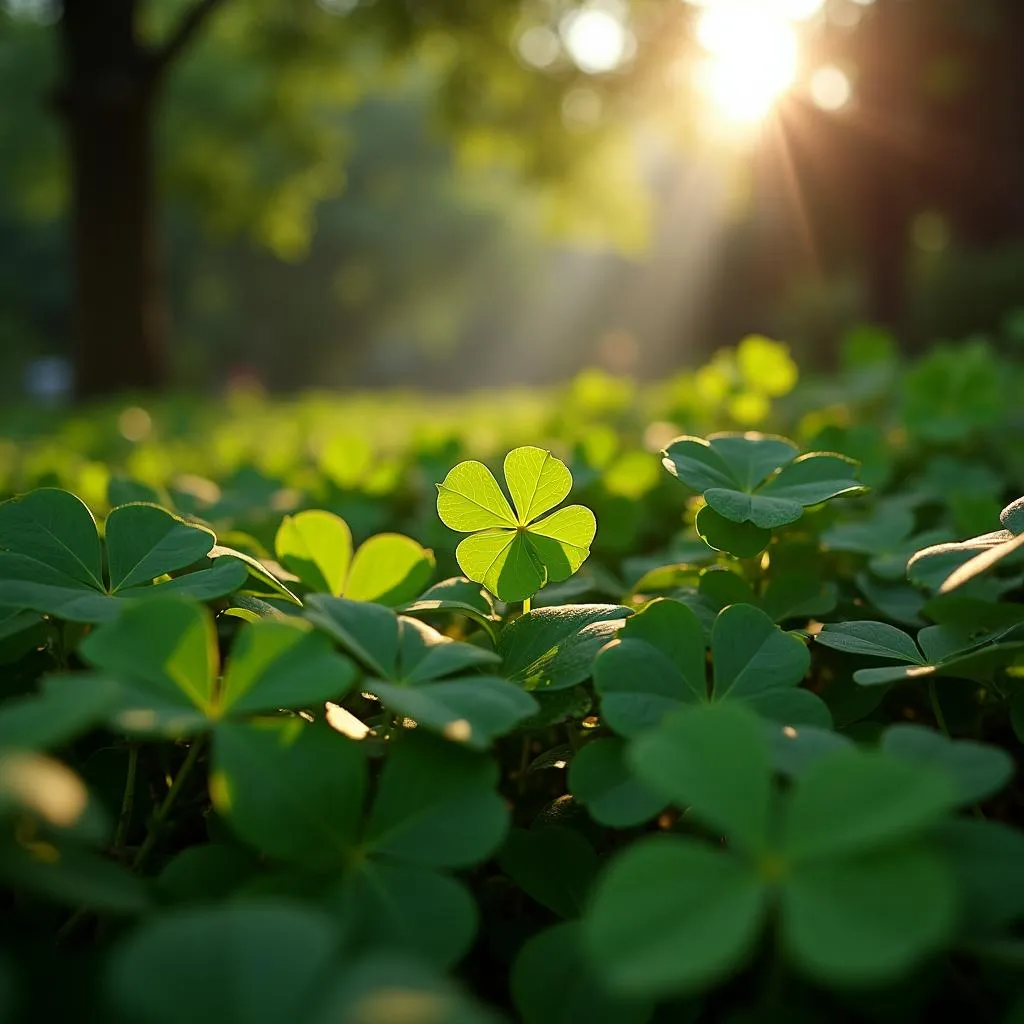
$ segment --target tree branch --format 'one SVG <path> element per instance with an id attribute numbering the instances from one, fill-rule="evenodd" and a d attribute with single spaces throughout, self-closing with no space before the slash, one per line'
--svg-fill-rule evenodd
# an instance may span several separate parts
<path id="1" fill-rule="evenodd" d="M 178 24 L 163 45 L 157 48 L 153 55 L 153 62 L 158 72 L 171 63 L 188 47 L 207 20 L 226 0 L 195 0 L 194 4 L 181 18 Z"/>

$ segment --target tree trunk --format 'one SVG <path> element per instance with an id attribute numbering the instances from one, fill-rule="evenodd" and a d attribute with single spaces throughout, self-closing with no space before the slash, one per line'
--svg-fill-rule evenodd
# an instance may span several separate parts
<path id="1" fill-rule="evenodd" d="M 126 390 L 157 390 L 166 383 L 167 319 L 163 274 L 157 243 L 153 129 L 159 77 L 146 51 L 136 42 L 136 0 L 65 0 L 61 22 L 65 76 L 58 100 L 64 123 L 70 170 L 72 211 L 71 221 L 76 313 L 75 375 L 77 396 L 89 398 Z"/>

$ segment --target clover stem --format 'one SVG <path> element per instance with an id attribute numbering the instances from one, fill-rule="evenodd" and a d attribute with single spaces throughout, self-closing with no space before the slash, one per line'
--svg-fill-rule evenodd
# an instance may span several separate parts
<path id="1" fill-rule="evenodd" d="M 528 597 L 523 600 L 522 610 L 524 614 L 529 612 L 531 609 L 531 598 Z"/>
<path id="2" fill-rule="evenodd" d="M 928 691 L 931 708 L 937 724 L 942 732 L 947 738 L 951 737 L 941 706 L 939 699 L 936 685 L 934 680 L 928 681 Z"/>
<path id="3" fill-rule="evenodd" d="M 133 813 L 139 749 L 139 745 L 132 742 L 129 746 L 126 779 L 121 808 L 118 819 L 113 851 L 117 860 L 122 860 L 124 856 L 124 848 Z"/>
<path id="4" fill-rule="evenodd" d="M 185 759 L 163 801 L 155 811 L 143 844 L 139 849 L 131 866 L 133 870 L 139 869 L 151 852 L 156 842 L 160 829 L 197 761 L 203 745 L 202 736 L 193 742 Z"/>

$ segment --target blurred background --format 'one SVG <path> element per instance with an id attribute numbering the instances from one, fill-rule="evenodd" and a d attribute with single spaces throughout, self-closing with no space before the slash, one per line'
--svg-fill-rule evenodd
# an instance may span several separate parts
<path id="1" fill-rule="evenodd" d="M 147 390 L 217 391 L 238 382 L 280 393 L 311 387 L 421 386 L 441 390 L 561 381 L 589 366 L 651 380 L 753 332 L 784 338 L 801 364 L 827 370 L 856 324 L 876 324 L 912 353 L 935 341 L 985 334 L 996 347 L 1019 345 L 1024 325 L 1024 2 L 1010 0 L 0 0 L 0 395 L 58 399 Z"/>

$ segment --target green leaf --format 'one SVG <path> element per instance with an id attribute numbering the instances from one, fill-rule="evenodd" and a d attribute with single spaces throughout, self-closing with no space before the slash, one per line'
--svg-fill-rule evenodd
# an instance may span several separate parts
<path id="1" fill-rule="evenodd" d="M 42 488 L 0 503 L 0 551 L 16 552 L 22 557 L 63 577 L 67 586 L 77 585 L 104 590 L 100 541 L 92 514 L 83 502 L 69 492 L 53 488 Z"/>
<path id="2" fill-rule="evenodd" d="M 396 743 L 383 768 L 378 792 L 362 842 L 368 851 L 427 866 L 456 868 L 471 866 L 487 858 L 500 845 L 508 826 L 508 811 L 495 789 L 497 774 L 495 763 L 464 748 L 408 731 Z"/>
<path id="3" fill-rule="evenodd" d="M 841 495 L 861 492 L 866 489 L 855 479 L 857 463 L 848 457 L 835 454 L 812 453 L 801 456 L 786 466 L 760 489 L 759 495 L 768 498 L 792 501 L 804 507 L 812 506 Z"/>
<path id="4" fill-rule="evenodd" d="M 898 724 L 889 727 L 883 735 L 881 749 L 888 755 L 938 767 L 947 773 L 955 786 L 961 803 L 967 805 L 975 803 L 997 793 L 1012 778 L 1015 769 L 1013 759 L 1000 748 L 967 740 L 952 740 L 929 729 L 919 726 Z"/>
<path id="5" fill-rule="evenodd" d="M 506 478 L 521 516 L 517 520 L 492 475 L 480 462 L 465 462 L 455 467 L 438 487 L 438 513 L 443 523 L 456 531 L 473 534 L 460 542 L 455 555 L 462 572 L 471 580 L 481 583 L 504 602 L 525 601 L 547 583 L 567 580 L 584 563 L 596 533 L 596 521 L 591 510 L 575 505 L 559 509 L 539 521 L 534 518 L 550 509 L 568 494 L 572 476 L 564 465 L 541 449 L 529 447 L 512 450 L 505 459 Z"/>
<path id="6" fill-rule="evenodd" d="M 383 533 L 370 538 L 358 550 L 353 559 L 343 593 L 352 600 L 374 601 L 391 606 L 401 604 L 421 593 L 433 572 L 435 564 L 434 555 L 409 537 L 393 533 Z"/>
<path id="7" fill-rule="evenodd" d="M 257 868 L 256 858 L 247 849 L 222 842 L 212 842 L 187 847 L 171 859 L 159 875 L 157 885 L 160 895 L 174 903 L 215 903 L 244 885 Z"/>
<path id="8" fill-rule="evenodd" d="M 247 566 L 237 558 L 225 556 L 216 558 L 210 567 L 193 572 L 159 583 L 156 587 L 134 588 L 120 592 L 119 596 L 128 599 L 177 596 L 205 602 L 232 594 L 245 585 L 248 574 Z"/>
<path id="9" fill-rule="evenodd" d="M 548 608 L 534 609 L 505 626 L 498 637 L 497 650 L 502 659 L 502 667 L 507 676 L 522 683 L 525 690 L 536 691 L 566 689 L 583 682 L 590 677 L 595 658 L 599 650 L 613 637 L 630 613 L 628 608 L 615 605 L 564 605 Z"/>
<path id="10" fill-rule="evenodd" d="M 960 911 L 963 919 L 962 928 L 967 934 L 978 937 L 993 935 L 1024 916 L 1024 872 L 1020 869 L 1024 861 L 1024 834 L 1002 823 L 984 820 L 954 819 L 943 824 L 935 831 L 942 850 L 946 855 L 956 876 L 960 893 Z"/>
<path id="11" fill-rule="evenodd" d="M 496 737 L 507 733 L 538 710 L 537 702 L 519 687 L 501 678 L 490 676 L 470 676 L 462 679 L 454 679 L 417 685 L 398 685 L 376 680 L 367 681 L 366 686 L 390 711 L 412 719 L 422 726 L 477 750 L 486 750 Z"/>
<path id="12" fill-rule="evenodd" d="M 29 609 L 73 622 L 105 622 L 117 616 L 119 603 L 108 595 L 70 578 L 58 570 L 22 554 L 0 552 L 0 606 L 17 610 Z"/>
<path id="13" fill-rule="evenodd" d="M 217 544 L 209 552 L 210 559 L 214 561 L 214 566 L 218 567 L 222 560 L 238 561 L 244 564 L 250 576 L 269 589 L 292 604 L 302 606 L 302 601 L 283 582 L 260 561 L 247 553 L 225 545 Z"/>
<path id="14" fill-rule="evenodd" d="M 906 845 L 803 867 L 785 880 L 782 890 L 781 932 L 788 955 L 811 977 L 832 985 L 879 984 L 903 977 L 925 957 L 939 950 L 950 939 L 955 922 L 956 891 L 952 875 L 941 857 L 929 849 Z"/>
<path id="15" fill-rule="evenodd" d="M 338 699 L 350 690 L 357 678 L 356 669 L 349 660 L 334 653 L 327 638 L 310 632 L 295 620 L 263 620 L 243 628 L 234 642 L 217 703 L 217 715 L 263 712 L 284 708 L 294 709 Z"/>
<path id="16" fill-rule="evenodd" d="M 711 646 L 714 669 L 713 695 L 716 699 L 751 696 L 771 689 L 796 686 L 810 669 L 810 655 L 805 644 L 794 635 L 782 631 L 764 612 L 750 605 L 737 604 L 726 608 L 718 615 L 712 631 Z"/>
<path id="17" fill-rule="evenodd" d="M 155 505 L 133 504 L 114 509 L 107 517 L 104 525 L 111 593 L 115 593 L 151 581 L 159 576 L 188 567 L 206 556 L 217 540 L 213 532 L 201 526 L 190 524 Z"/>
<path id="18" fill-rule="evenodd" d="M 706 991 L 742 968 L 752 953 L 767 910 L 766 888 L 751 868 L 740 859 L 701 843 L 676 837 L 656 837 L 640 841 L 619 856 L 599 878 L 583 927 L 583 937 L 588 956 L 614 993 L 638 997 L 655 998 Z"/>
<path id="19" fill-rule="evenodd" d="M 352 558 L 353 542 L 347 522 L 332 513 L 321 510 L 307 510 L 283 519 L 276 534 L 274 548 L 279 562 L 313 591 L 338 596 L 342 594 Z"/>
<path id="20" fill-rule="evenodd" d="M 397 611 L 407 615 L 422 616 L 451 614 L 465 616 L 481 626 L 493 637 L 496 615 L 490 594 L 478 584 L 463 577 L 454 577 L 436 584 L 413 601 L 398 606 Z"/>
<path id="21" fill-rule="evenodd" d="M 499 527 L 516 527 L 517 521 L 508 502 L 490 471 L 485 465 L 476 461 L 468 461 L 455 466 L 438 487 L 437 509 L 442 522 L 451 529 L 467 533 Z"/>
<path id="22" fill-rule="evenodd" d="M 556 506 L 568 496 L 572 486 L 572 477 L 566 466 L 547 451 L 536 447 L 520 447 L 508 453 L 504 461 L 504 475 L 511 494 L 520 525 L 526 525 Z"/>
<path id="23" fill-rule="evenodd" d="M 754 557 L 766 549 L 771 540 L 771 531 L 756 526 L 752 523 L 735 523 L 724 517 L 706 504 L 697 513 L 695 520 L 695 529 L 699 536 L 710 548 L 744 558 Z"/>
<path id="24" fill-rule="evenodd" d="M 462 883 L 435 871 L 399 863 L 389 863 L 372 858 L 359 861 L 336 895 L 329 896 L 329 902 L 339 907 L 343 920 L 352 922 L 360 947 L 399 949 L 441 969 L 451 967 L 468 952 L 477 929 L 478 915 L 475 901 Z"/>
<path id="25" fill-rule="evenodd" d="M 543 519 L 532 523 L 527 532 L 527 537 L 539 561 L 545 566 L 550 581 L 559 582 L 568 578 L 579 569 L 588 556 L 597 529 L 596 518 L 591 510 L 581 505 L 573 505 L 559 509 Z"/>
<path id="26" fill-rule="evenodd" d="M 568 787 L 575 798 L 585 806 L 594 820 L 610 828 L 627 828 L 641 824 L 655 817 L 665 808 L 666 800 L 662 795 L 638 779 L 627 763 L 625 742 L 610 737 L 589 742 L 573 756 L 569 764 Z"/>
<path id="27" fill-rule="evenodd" d="M 713 434 L 709 439 L 711 447 L 718 453 L 729 468 L 733 479 L 737 481 L 738 489 L 749 493 L 756 489 L 770 475 L 788 464 L 796 457 L 797 449 L 793 443 L 784 438 L 752 432 L 742 434 L 730 433 Z"/>
<path id="28" fill-rule="evenodd" d="M 173 598 L 154 600 L 127 606 L 116 621 L 98 627 L 83 641 L 80 650 L 86 661 L 125 684 L 148 706 L 176 711 L 196 709 L 208 717 L 214 715 L 215 683 L 219 662 L 215 631 L 210 614 L 202 607 Z"/>
<path id="29" fill-rule="evenodd" d="M 587 893 L 598 870 L 598 856 L 590 844 L 578 831 L 559 825 L 544 825 L 531 829 L 511 829 L 498 856 L 498 864 L 508 877 L 530 897 L 560 917 L 575 918 L 582 912 Z"/>
<path id="30" fill-rule="evenodd" d="M 645 1000 L 623 1000 L 609 991 L 600 971 L 586 958 L 582 945 L 582 927 L 577 921 L 559 923 L 531 937 L 521 948 L 511 968 L 510 983 L 513 1001 L 524 1024 L 576 1024 L 582 1020 L 592 1024 L 645 1024 L 651 1017 L 651 1005 Z"/>
<path id="31" fill-rule="evenodd" d="M 359 745 L 324 726 L 310 725 L 300 718 L 269 720 L 252 724 L 222 724 L 216 728 L 210 788 L 214 806 L 240 838 L 274 858 L 311 866 L 340 868 L 355 846 L 366 782 L 364 756 Z"/>
<path id="32" fill-rule="evenodd" d="M 305 617 L 334 640 L 379 678 L 392 679 L 398 674 L 398 626 L 396 614 L 383 606 L 321 595 L 311 595 L 306 602 Z"/>
<path id="33" fill-rule="evenodd" d="M 47 750 L 62 745 L 104 721 L 120 700 L 121 690 L 116 681 L 89 673 L 69 674 L 44 678 L 40 694 L 5 702 L 0 709 L 0 747 L 28 750 Z"/>
<path id="34" fill-rule="evenodd" d="M 117 914 L 134 915 L 149 909 L 149 898 L 142 880 L 132 875 L 123 867 L 94 853 L 64 842 L 24 844 L 0 840 L 0 876 L 7 887 L 29 890 L 64 906 Z"/>
<path id="35" fill-rule="evenodd" d="M 901 843 L 936 823 L 957 805 L 959 794 L 943 770 L 872 751 L 848 750 L 822 759 L 800 780 L 789 801 L 785 821 L 785 856 L 800 862 L 840 856 L 852 856 L 876 847 Z"/>
<path id="36" fill-rule="evenodd" d="M 770 579 L 761 600 L 761 607 L 772 620 L 778 623 L 794 619 L 805 620 L 825 616 L 834 611 L 838 600 L 838 587 L 833 581 L 823 581 L 815 575 L 787 571 L 785 575 L 777 576 Z"/>
<path id="37" fill-rule="evenodd" d="M 627 758 L 641 780 L 681 807 L 689 807 L 694 817 L 722 833 L 737 847 L 754 853 L 763 849 L 767 841 L 771 785 L 769 745 L 761 722 L 752 712 L 736 705 L 722 704 L 684 708 L 670 714 L 659 727 L 634 742 Z"/>
<path id="38" fill-rule="evenodd" d="M 703 492 L 707 505 L 726 519 L 735 524 L 751 523 L 755 526 L 764 529 L 777 528 L 797 521 L 803 514 L 803 506 L 798 502 L 776 497 L 767 497 L 760 494 L 748 494 L 734 490 L 715 488 Z"/>
<path id="39" fill-rule="evenodd" d="M 315 1010 L 336 970 L 339 936 L 329 917 L 294 905 L 267 902 L 185 910 L 149 921 L 120 945 L 109 962 L 104 981 L 107 998 L 122 1018 L 144 1024 L 178 1024 L 185 1019 L 197 1024 L 314 1024 L 321 1019 Z"/>
<path id="40" fill-rule="evenodd" d="M 480 582 L 500 599 L 508 602 L 525 600 L 544 586 L 547 581 L 547 571 L 526 539 L 524 532 L 493 529 L 471 535 L 460 542 L 456 551 L 456 559 L 461 570 L 468 578 Z"/>
<path id="41" fill-rule="evenodd" d="M 666 712 L 683 703 L 705 700 L 707 696 L 705 672 L 705 646 L 703 629 L 695 614 L 686 606 L 673 600 L 659 599 L 651 602 L 620 629 L 619 640 L 606 648 L 597 659 L 594 670 L 595 683 L 602 696 L 602 711 L 614 729 L 626 735 L 637 735 L 657 723 Z"/>
<path id="42" fill-rule="evenodd" d="M 816 642 L 830 648 L 848 653 L 889 659 L 923 666 L 926 662 L 913 638 L 901 630 L 882 622 L 857 621 L 826 625 L 815 637 Z"/>

